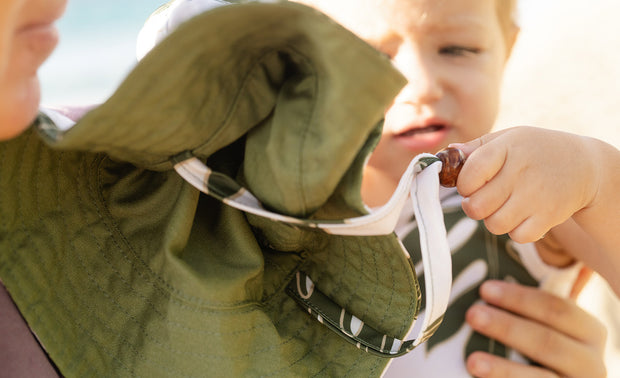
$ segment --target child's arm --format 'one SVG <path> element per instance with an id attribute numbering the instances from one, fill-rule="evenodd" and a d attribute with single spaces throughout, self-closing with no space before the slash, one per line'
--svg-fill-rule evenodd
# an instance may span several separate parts
<path id="1" fill-rule="evenodd" d="M 468 371 L 476 377 L 527 377 L 534 376 L 605 377 L 604 349 L 607 332 L 603 325 L 591 315 L 580 308 L 571 300 L 558 297 L 538 289 L 499 281 L 490 281 L 482 285 L 480 292 L 482 298 L 488 304 L 477 304 L 471 307 L 466 315 L 466 319 L 473 329 L 514 349 L 541 365 L 539 366 L 522 364 L 482 352 L 474 352 L 467 360 Z"/>
<path id="2" fill-rule="evenodd" d="M 573 249 L 574 257 L 582 260 L 606 278 L 616 293 L 620 295 L 620 213 L 620 151 L 612 146 L 596 139 L 551 130 L 528 127 L 518 127 L 490 134 L 465 144 L 452 145 L 464 151 L 468 158 L 460 173 L 457 185 L 460 194 L 464 197 L 463 208 L 472 219 L 484 220 L 489 231 L 498 234 L 509 233 L 513 240 L 522 243 L 536 241 L 556 226 L 563 225 L 553 230 L 553 235 L 563 244 L 574 237 L 569 228 L 581 228 L 600 246 L 595 250 L 581 251 Z"/>

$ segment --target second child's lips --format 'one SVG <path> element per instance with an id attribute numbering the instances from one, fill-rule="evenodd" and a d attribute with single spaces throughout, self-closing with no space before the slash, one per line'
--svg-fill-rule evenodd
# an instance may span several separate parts
<path id="1" fill-rule="evenodd" d="M 17 35 L 21 38 L 24 38 L 29 40 L 33 40 L 37 43 L 49 43 L 48 39 L 54 41 L 58 38 L 58 34 L 55 24 L 51 23 L 36 23 L 27 25 L 21 28 L 17 31 Z"/>
<path id="2" fill-rule="evenodd" d="M 22 70 L 31 70 L 34 75 L 39 67 L 49 56 L 53 51 L 59 41 L 58 31 L 53 23 L 40 23 L 27 25 L 18 30 L 16 36 L 20 45 L 22 50 L 28 52 L 22 56 L 25 58 L 21 64 Z"/>

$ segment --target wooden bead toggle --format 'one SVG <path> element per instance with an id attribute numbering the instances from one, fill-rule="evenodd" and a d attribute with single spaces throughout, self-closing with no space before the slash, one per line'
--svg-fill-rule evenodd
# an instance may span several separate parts
<path id="1" fill-rule="evenodd" d="M 440 184 L 445 187 L 455 187 L 457 182 L 458 176 L 466 160 L 466 156 L 461 150 L 454 148 L 447 148 L 440 151 L 435 155 L 442 161 L 443 166 L 439 174 Z"/>

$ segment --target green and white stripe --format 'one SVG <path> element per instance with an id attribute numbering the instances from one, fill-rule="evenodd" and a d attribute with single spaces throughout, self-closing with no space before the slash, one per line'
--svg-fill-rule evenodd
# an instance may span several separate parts
<path id="1" fill-rule="evenodd" d="M 188 182 L 202 192 L 211 196 L 236 209 L 276 221 L 306 227 L 321 229 L 330 234 L 367 236 L 372 235 L 386 235 L 392 233 L 411 190 L 416 175 L 428 166 L 440 160 L 432 154 L 422 154 L 411 162 L 407 170 L 403 175 L 395 192 L 389 201 L 385 205 L 369 214 L 362 216 L 337 220 L 319 220 L 298 218 L 276 213 L 266 210 L 259 200 L 248 190 L 244 188 L 229 176 L 213 171 L 197 158 L 183 155 L 175 159 L 174 169 Z"/>

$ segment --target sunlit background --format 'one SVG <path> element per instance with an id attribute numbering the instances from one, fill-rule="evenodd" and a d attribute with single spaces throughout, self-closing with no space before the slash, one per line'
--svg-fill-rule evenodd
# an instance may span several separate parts
<path id="1" fill-rule="evenodd" d="M 522 30 L 507 70 L 501 111 L 498 121 L 498 128 L 526 124 L 565 130 L 598 137 L 620 148 L 620 51 L 620 26 L 617 21 L 620 5 L 617 0 L 598 0 L 594 3 L 583 0 L 521 0 L 519 21 Z M 105 101 L 135 64 L 135 42 L 138 33 L 148 15 L 165 1 L 159 0 L 69 0 L 67 12 L 59 24 L 62 42 L 40 72 L 43 91 L 43 103 L 52 105 L 75 104 L 93 104 Z M 620 304 L 600 277 L 595 277 L 578 301 L 589 311 L 600 317 L 610 329 L 607 352 L 609 377 L 620 377 Z"/>
<path id="2" fill-rule="evenodd" d="M 65 15 L 58 23 L 61 39 L 57 49 L 40 70 L 43 97 L 42 101 L 47 104 L 89 104 L 102 102 L 110 96 L 136 62 L 135 47 L 136 36 L 149 15 L 162 4 L 165 0 L 69 0 Z"/>
<path id="3" fill-rule="evenodd" d="M 61 40 L 58 47 L 50 59 L 45 63 L 40 72 L 43 92 L 43 102 L 49 104 L 87 104 L 103 102 L 114 90 L 136 62 L 135 53 L 135 43 L 137 35 L 147 17 L 166 0 L 133 0 L 129 1 L 115 0 L 70 0 L 65 14 L 58 24 L 61 35 Z M 522 0 L 523 14 L 536 16 L 536 12 L 530 12 L 531 5 L 540 0 Z"/>

